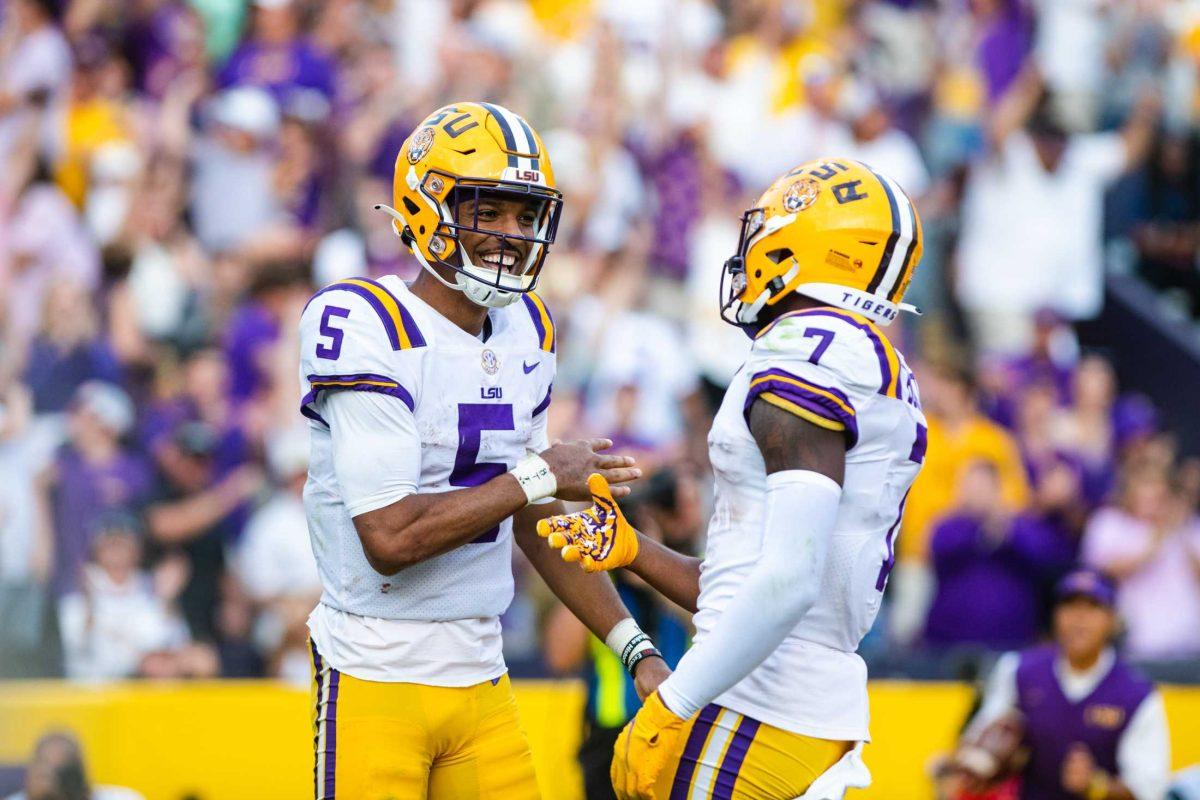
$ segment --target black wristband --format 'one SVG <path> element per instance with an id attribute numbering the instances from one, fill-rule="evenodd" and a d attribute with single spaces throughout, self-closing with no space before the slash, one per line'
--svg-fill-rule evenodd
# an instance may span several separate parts
<path id="1" fill-rule="evenodd" d="M 643 632 L 640 632 L 627 642 L 623 648 L 620 657 L 622 662 L 628 670 L 630 667 L 630 659 L 639 645 L 650 640 L 649 636 Z"/>
<path id="2" fill-rule="evenodd" d="M 661 652 L 656 648 L 650 648 L 641 650 L 630 657 L 625 666 L 630 675 L 634 675 L 635 666 L 642 660 L 649 657 L 655 657 L 662 658 Z"/>

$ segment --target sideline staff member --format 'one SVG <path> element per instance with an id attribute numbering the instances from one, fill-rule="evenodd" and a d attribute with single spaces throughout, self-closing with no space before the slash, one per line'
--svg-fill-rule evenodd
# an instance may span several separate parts
<path id="1" fill-rule="evenodd" d="M 1003 656 L 996 665 L 979 712 L 964 738 L 977 740 L 987 727 L 1009 724 L 1022 731 L 1021 740 L 1028 757 L 1020 771 L 1020 797 L 1024 800 L 1161 800 L 1168 788 L 1170 759 L 1167 720 L 1161 694 L 1117 656 L 1112 643 L 1118 629 L 1113 586 L 1098 572 L 1080 569 L 1065 576 L 1057 586 L 1053 625 L 1053 644 Z"/>

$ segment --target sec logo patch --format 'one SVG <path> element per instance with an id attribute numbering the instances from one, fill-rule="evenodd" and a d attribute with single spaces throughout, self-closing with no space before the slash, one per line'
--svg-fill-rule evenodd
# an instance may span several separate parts
<path id="1" fill-rule="evenodd" d="M 484 371 L 489 375 L 495 375 L 499 369 L 499 363 L 498 358 L 492 350 L 488 349 L 483 349 L 481 356 L 481 365 Z"/>

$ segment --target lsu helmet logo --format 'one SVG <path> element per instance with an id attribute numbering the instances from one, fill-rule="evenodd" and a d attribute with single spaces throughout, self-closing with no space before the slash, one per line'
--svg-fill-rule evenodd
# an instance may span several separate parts
<path id="1" fill-rule="evenodd" d="M 801 211 L 811 206 L 815 201 L 820 191 L 820 185 L 816 180 L 809 178 L 802 178 L 789 186 L 784 196 L 783 204 L 785 209 L 793 213 Z"/>
<path id="2" fill-rule="evenodd" d="M 408 160 L 411 164 L 415 164 L 423 158 L 432 146 L 434 141 L 434 132 L 432 128 L 428 127 L 423 127 L 414 134 L 407 151 L 407 156 Z"/>
<path id="3" fill-rule="evenodd" d="M 779 178 L 743 216 L 737 252 L 725 262 L 721 292 L 723 320 L 756 332 L 762 310 L 794 292 L 835 307 L 863 314 L 878 324 L 888 325 L 901 310 L 917 311 L 901 302 L 922 254 L 923 242 L 920 220 L 912 201 L 892 179 L 863 163 L 848 159 L 828 158 L 802 164 Z"/>

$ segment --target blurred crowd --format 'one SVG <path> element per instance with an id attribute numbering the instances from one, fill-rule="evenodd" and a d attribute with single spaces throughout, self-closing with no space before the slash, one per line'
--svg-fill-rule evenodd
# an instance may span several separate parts
<path id="1" fill-rule="evenodd" d="M 1074 325 L 1100 312 L 1106 270 L 1141 274 L 1181 316 L 1200 312 L 1197 248 L 1200 243 L 1200 2 L 1185 0 L 132 0 L 3 0 L 0 40 L 0 674 L 81 678 L 272 675 L 307 682 L 305 617 L 320 594 L 301 502 L 308 432 L 298 412 L 296 320 L 313 290 L 348 275 L 414 274 L 418 267 L 373 203 L 390 202 L 393 161 L 403 139 L 428 112 L 454 99 L 502 102 L 542 132 L 567 203 L 540 289 L 557 319 L 560 339 L 551 435 L 608 434 L 658 476 L 639 500 L 640 523 L 682 549 L 701 553 L 710 487 L 704 434 L 749 341 L 717 318 L 718 271 L 736 243 L 740 213 L 779 172 L 823 154 L 857 158 L 893 176 L 917 202 L 929 242 L 908 299 L 926 310 L 888 331 L 917 371 L 930 426 L 927 464 L 908 501 L 892 589 L 866 654 L 886 671 L 939 676 L 967 657 L 1030 644 L 1044 634 L 1052 583 L 1079 560 L 1114 576 L 1130 655 L 1193 674 L 1200 651 L 1200 463 L 1181 457 L 1150 400 L 1118 382 L 1104 354 L 1082 349 Z M 575 668 L 583 651 L 556 638 L 561 615 L 527 566 L 517 562 L 519 596 L 505 617 L 507 658 L 517 673 Z"/>

